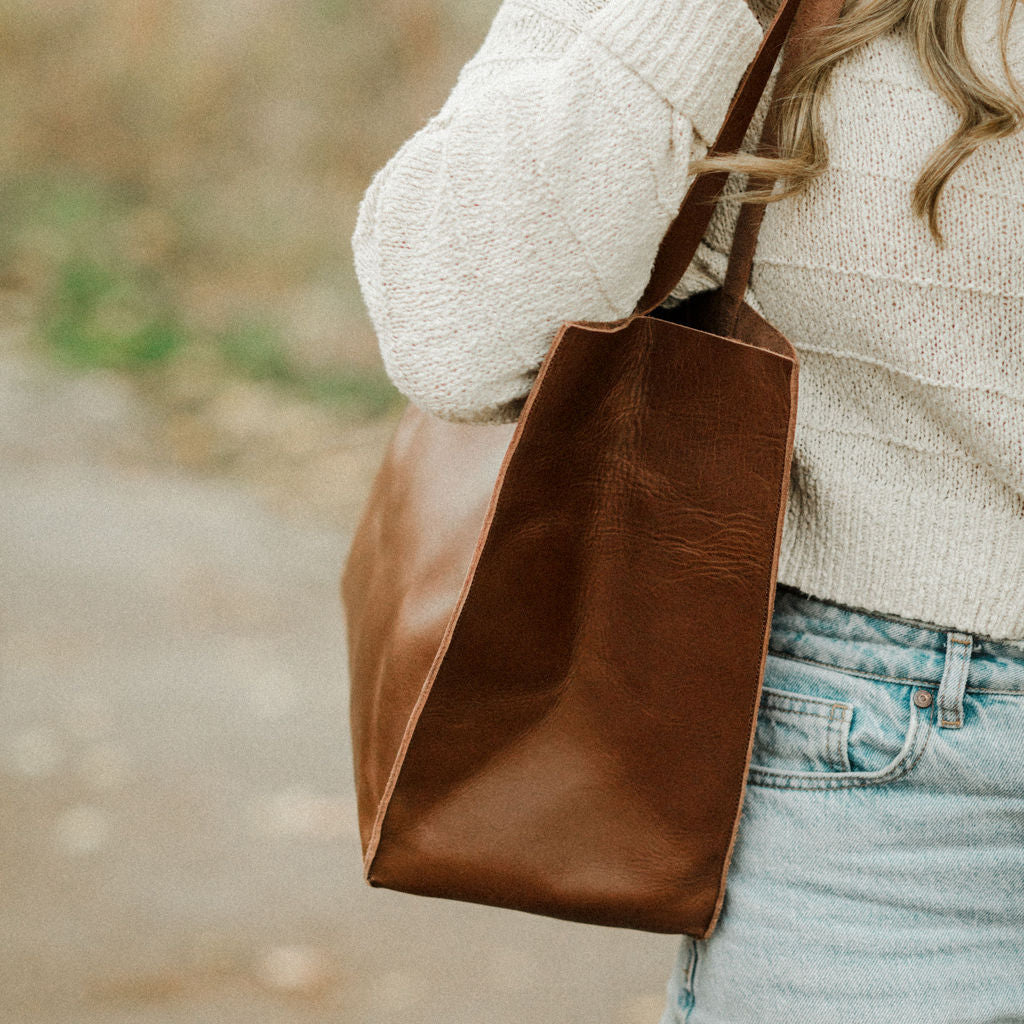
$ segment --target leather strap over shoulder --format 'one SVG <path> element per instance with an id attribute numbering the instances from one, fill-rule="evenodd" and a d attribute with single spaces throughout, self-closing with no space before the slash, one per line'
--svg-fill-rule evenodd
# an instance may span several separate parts
<path id="1" fill-rule="evenodd" d="M 735 227 L 725 279 L 723 283 L 723 308 L 728 311 L 730 330 L 734 331 L 738 314 L 748 286 L 759 232 L 767 206 L 763 203 L 746 202 L 741 206 Z M 764 124 L 758 146 L 758 152 L 775 155 L 776 151 L 778 122 L 777 98 L 786 94 L 787 86 L 786 77 L 803 55 L 804 45 L 808 38 L 807 31 L 815 25 L 832 24 L 838 19 L 844 0 L 804 0 L 815 9 L 803 7 L 796 19 L 792 35 L 783 52 L 783 62 L 776 80 L 769 111 Z M 769 175 L 750 179 L 765 187 L 771 187 L 775 179 Z"/>
<path id="2" fill-rule="evenodd" d="M 802 51 L 798 41 L 811 27 L 833 23 L 841 9 L 843 0 L 782 0 L 758 50 L 748 67 L 734 95 L 717 136 L 707 155 L 712 156 L 739 150 L 787 35 L 793 36 L 793 43 L 786 46 L 772 101 L 779 95 L 778 87 Z M 621 321 L 623 325 L 661 305 L 676 286 L 689 266 L 709 223 L 729 175 L 729 171 L 714 171 L 699 175 L 693 180 L 677 215 L 662 240 L 648 284 L 633 313 Z M 735 270 L 730 266 L 728 277 L 734 288 L 741 280 L 745 290 L 764 204 L 744 203 L 730 260 L 737 263 Z M 773 118 L 766 117 L 765 131 L 771 131 Z M 763 130 L 762 141 L 773 142 L 774 133 L 766 140 Z"/>

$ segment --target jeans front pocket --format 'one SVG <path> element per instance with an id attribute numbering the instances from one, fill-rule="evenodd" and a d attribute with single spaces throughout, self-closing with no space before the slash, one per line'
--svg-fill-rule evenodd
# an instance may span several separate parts
<path id="1" fill-rule="evenodd" d="M 934 700 L 913 699 L 920 687 L 909 681 L 881 678 L 785 654 L 768 653 L 748 777 L 751 785 L 809 789 L 821 789 L 884 785 L 906 775 L 918 761 L 930 733 Z"/>
<path id="2" fill-rule="evenodd" d="M 764 685 L 762 689 L 760 708 L 751 761 L 755 765 L 783 767 L 790 771 L 817 772 L 852 771 L 849 759 L 849 734 L 854 709 L 850 703 L 782 690 Z"/>

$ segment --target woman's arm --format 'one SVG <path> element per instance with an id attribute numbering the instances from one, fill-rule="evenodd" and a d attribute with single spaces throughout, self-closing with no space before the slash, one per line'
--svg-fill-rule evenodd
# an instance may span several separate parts
<path id="1" fill-rule="evenodd" d="M 376 172 L 362 200 L 352 241 L 356 272 L 390 380 L 408 399 L 444 420 L 499 423 L 514 420 L 558 329 L 565 320 L 615 320 L 631 312 L 647 284 L 657 249 L 691 182 L 686 163 L 712 143 L 740 80 L 763 38 L 763 28 L 743 0 L 504 0 L 480 49 L 464 67 L 444 106 Z M 693 291 L 710 286 L 694 267 Z"/>

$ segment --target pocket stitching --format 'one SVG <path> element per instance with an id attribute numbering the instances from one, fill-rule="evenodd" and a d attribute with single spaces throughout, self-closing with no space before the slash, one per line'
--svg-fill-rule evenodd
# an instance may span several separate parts
<path id="1" fill-rule="evenodd" d="M 832 718 L 831 709 L 837 707 L 844 709 L 844 714 L 853 710 L 853 705 L 846 701 L 812 696 L 762 685 L 761 705 L 771 705 L 790 712 Z M 783 707 L 784 701 L 799 705 L 804 704 L 819 704 L 823 706 L 821 711 L 807 710 L 802 711 L 795 708 Z M 825 709 L 830 709 L 828 717 L 824 713 Z"/>
<path id="2" fill-rule="evenodd" d="M 851 770 L 848 754 L 848 741 L 849 729 L 844 729 L 834 724 L 838 722 L 845 725 L 848 721 L 847 714 L 850 706 L 842 702 L 836 702 L 831 706 L 826 737 L 826 752 L 834 764 L 838 764 L 843 772 Z M 834 752 L 829 749 L 834 741 Z"/>
<path id="3" fill-rule="evenodd" d="M 847 725 L 852 719 L 854 707 L 848 702 L 837 699 L 822 698 L 763 685 L 759 710 L 769 712 L 776 711 L 786 715 L 801 715 L 821 720 L 825 722 L 825 755 L 836 767 L 832 772 L 851 772 L 845 741 L 849 732 L 836 725 Z M 812 705 L 820 705 L 819 709 Z"/>
<path id="4" fill-rule="evenodd" d="M 750 765 L 747 779 L 751 784 L 769 788 L 815 790 L 854 788 L 885 784 L 907 775 L 921 758 L 926 750 L 932 734 L 932 714 L 930 710 L 920 709 L 911 700 L 912 716 L 904 746 L 891 765 L 879 775 L 871 773 L 801 773 L 778 771 L 769 768 Z M 924 739 L 917 750 L 920 730 L 924 730 Z"/>

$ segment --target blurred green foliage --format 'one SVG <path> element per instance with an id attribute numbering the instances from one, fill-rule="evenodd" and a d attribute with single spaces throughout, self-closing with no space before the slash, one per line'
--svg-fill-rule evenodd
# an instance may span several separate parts
<path id="1" fill-rule="evenodd" d="M 303 398 L 367 417 L 387 414 L 403 401 L 378 366 L 353 365 L 309 368 L 292 356 L 280 329 L 268 319 L 236 316 L 223 328 L 214 330 L 200 322 L 192 324 L 175 291 L 171 274 L 142 247 L 126 244 L 126 236 L 140 205 L 139 198 L 102 189 L 95 181 L 57 174 L 39 174 L 16 179 L 0 188 L 0 215 L 5 225 L 0 252 L 7 268 L 7 283 L 33 284 L 32 336 L 63 362 L 85 369 L 105 368 L 131 372 L 155 372 L 193 345 L 212 349 L 225 376 L 268 382 Z"/>
<path id="2" fill-rule="evenodd" d="M 228 370 L 371 416 L 401 401 L 385 375 L 352 267 L 350 243 L 358 202 L 375 170 L 441 106 L 462 65 L 482 40 L 498 0 L 75 0 L 10 0 L 0 5 L 0 115 L 6 139 L 0 151 L 0 301 L 15 296 L 17 309 L 30 311 L 34 336 L 60 357 L 75 364 L 154 374 L 196 345 L 216 348 Z"/>
<path id="3" fill-rule="evenodd" d="M 186 332 L 159 292 L 159 281 L 143 274 L 118 273 L 87 257 L 70 257 L 58 267 L 53 295 L 45 306 L 41 324 L 42 334 L 55 352 L 67 361 L 86 366 L 129 369 L 165 361 L 186 343 Z"/>
<path id="4" fill-rule="evenodd" d="M 352 367 L 348 367 L 311 373 L 302 371 L 289 356 L 277 330 L 268 324 L 239 322 L 216 336 L 216 347 L 228 365 L 249 379 L 272 382 L 306 398 L 339 408 L 355 408 L 367 415 L 385 414 L 403 405 L 405 401 L 383 373 Z"/>

